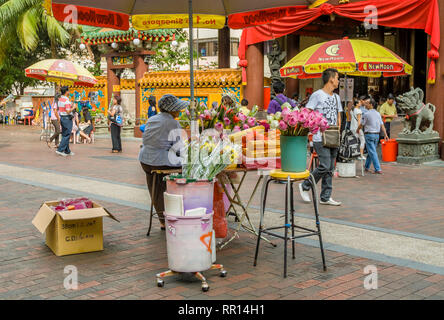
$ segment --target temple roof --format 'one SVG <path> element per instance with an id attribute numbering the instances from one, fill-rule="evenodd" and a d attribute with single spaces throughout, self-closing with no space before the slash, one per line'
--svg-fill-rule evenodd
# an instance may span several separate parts
<path id="1" fill-rule="evenodd" d="M 81 35 L 81 41 L 82 43 L 95 45 L 100 44 L 106 44 L 116 42 L 116 43 L 127 42 L 131 41 L 137 38 L 143 41 L 149 41 L 158 42 L 171 41 L 175 39 L 174 29 L 163 29 L 155 30 L 139 31 L 132 28 L 126 31 L 121 31 L 108 28 L 83 27 L 84 32 Z"/>
<path id="2" fill-rule="evenodd" d="M 200 87 L 224 87 L 240 85 L 242 81 L 241 72 L 240 70 L 226 69 L 216 69 L 214 70 L 201 70 L 195 71 L 195 86 Z M 190 78 L 189 71 L 165 71 L 153 72 L 151 71 L 146 73 L 140 81 L 140 86 L 153 88 L 172 87 L 180 88 L 181 87 L 189 87 L 190 83 Z"/>

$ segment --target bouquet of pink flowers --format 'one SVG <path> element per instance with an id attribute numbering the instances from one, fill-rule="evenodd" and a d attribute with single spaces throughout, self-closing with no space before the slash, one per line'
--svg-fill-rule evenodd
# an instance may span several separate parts
<path id="1" fill-rule="evenodd" d="M 267 121 L 269 124 L 271 129 L 279 129 L 284 136 L 305 136 L 309 133 L 315 134 L 320 131 L 323 132 L 329 127 L 327 119 L 322 114 L 317 111 L 312 111 L 306 108 L 292 110 L 288 108 L 284 108 L 283 111 L 267 117 Z"/>

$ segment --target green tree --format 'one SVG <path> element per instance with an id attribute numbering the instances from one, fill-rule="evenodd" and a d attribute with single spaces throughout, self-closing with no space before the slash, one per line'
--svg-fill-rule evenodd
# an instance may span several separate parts
<path id="1" fill-rule="evenodd" d="M 150 64 L 155 71 L 173 71 L 178 70 L 181 65 L 188 65 L 189 63 L 188 35 L 184 30 L 180 29 L 175 29 L 175 39 L 178 45 L 173 47 L 170 42 L 162 42 L 157 44 L 156 54 L 150 57 Z M 197 55 L 194 53 L 195 57 Z M 183 45 L 186 43 L 186 46 Z"/>
<path id="2" fill-rule="evenodd" d="M 46 34 L 49 38 L 51 51 L 54 58 L 57 51 L 57 45 L 68 45 L 70 38 L 69 32 L 53 16 L 49 15 L 43 7 L 43 0 L 0 0 L 0 65 L 5 62 L 7 55 L 8 48 L 12 46 L 18 41 L 25 50 L 29 52 L 34 50 L 38 47 L 42 32 Z"/>
<path id="3" fill-rule="evenodd" d="M 50 41 L 47 35 L 42 34 L 40 37 L 37 48 L 33 51 L 29 52 L 22 48 L 19 43 L 14 43 L 7 48 L 6 53 L 8 57 L 0 67 L 0 95 L 5 95 L 11 93 L 21 95 L 23 95 L 25 87 L 38 85 L 41 82 L 35 79 L 27 77 L 25 75 L 24 69 L 29 66 L 37 62 L 51 57 L 53 53 L 50 47 Z M 61 58 L 64 58 L 66 54 L 66 50 L 64 50 L 60 47 L 56 47 L 56 55 Z"/>

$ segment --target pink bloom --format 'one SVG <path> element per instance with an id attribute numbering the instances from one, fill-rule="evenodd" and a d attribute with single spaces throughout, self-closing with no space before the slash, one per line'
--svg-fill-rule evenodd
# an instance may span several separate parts
<path id="1" fill-rule="evenodd" d="M 288 125 L 292 127 L 295 127 L 298 123 L 298 119 L 296 118 L 292 115 L 290 115 L 288 121 Z"/>
<path id="2" fill-rule="evenodd" d="M 241 128 L 240 127 L 236 125 L 233 129 L 232 131 L 233 133 L 241 131 Z"/>
<path id="3" fill-rule="evenodd" d="M 247 121 L 247 124 L 251 127 L 253 127 L 256 123 L 256 119 L 252 117 L 249 117 Z"/>
<path id="4" fill-rule="evenodd" d="M 245 130 L 249 129 L 249 126 L 246 124 L 243 125 L 243 130 Z"/>
<path id="5" fill-rule="evenodd" d="M 219 122 L 215 124 L 215 129 L 218 131 L 223 131 L 223 124 Z"/>
<path id="6" fill-rule="evenodd" d="M 282 119 L 287 122 L 290 114 L 291 114 L 291 113 L 290 109 L 286 108 L 284 108 L 281 114 Z"/>
<path id="7" fill-rule="evenodd" d="M 190 116 L 190 112 L 187 108 L 186 110 L 186 115 L 189 116 Z"/>
<path id="8" fill-rule="evenodd" d="M 281 120 L 279 123 L 279 129 L 283 131 L 286 131 L 288 128 L 288 126 L 285 121 Z"/>
<path id="9" fill-rule="evenodd" d="M 247 120 L 247 116 L 245 115 L 241 112 L 239 113 L 238 113 L 237 117 L 241 120 L 239 121 L 245 122 Z"/>
<path id="10" fill-rule="evenodd" d="M 229 118 L 225 117 L 224 120 L 225 125 L 228 125 L 226 126 L 230 125 L 231 122 Z"/>
<path id="11" fill-rule="evenodd" d="M 266 120 L 263 120 L 259 121 L 259 124 L 265 128 L 265 131 L 268 131 L 270 129 L 270 125 L 268 124 Z"/>

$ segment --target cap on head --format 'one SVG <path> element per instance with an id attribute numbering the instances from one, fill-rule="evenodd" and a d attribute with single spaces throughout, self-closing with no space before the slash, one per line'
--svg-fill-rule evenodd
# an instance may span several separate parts
<path id="1" fill-rule="evenodd" d="M 166 94 L 159 99 L 158 104 L 159 109 L 164 112 L 173 112 L 180 111 L 184 109 L 189 106 L 190 102 L 182 100 L 171 94 Z"/>

